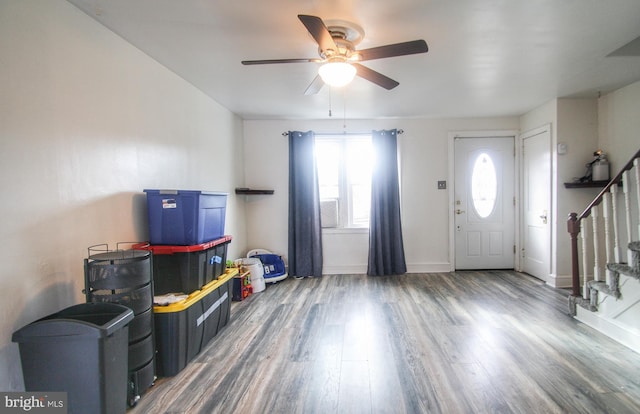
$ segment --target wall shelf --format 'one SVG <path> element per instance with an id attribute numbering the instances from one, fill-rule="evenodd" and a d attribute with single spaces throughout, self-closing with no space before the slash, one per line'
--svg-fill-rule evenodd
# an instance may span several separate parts
<path id="1" fill-rule="evenodd" d="M 603 188 L 607 185 L 609 181 L 588 181 L 586 182 L 578 182 L 564 183 L 565 188 L 569 189 L 576 188 Z"/>
<path id="2" fill-rule="evenodd" d="M 249 195 L 270 195 L 274 194 L 274 190 L 264 189 L 260 189 L 240 188 L 236 188 L 235 191 L 236 194 Z"/>

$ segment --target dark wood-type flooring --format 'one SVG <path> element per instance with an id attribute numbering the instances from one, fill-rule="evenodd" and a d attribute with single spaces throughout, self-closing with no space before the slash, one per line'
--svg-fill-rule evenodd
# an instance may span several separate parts
<path id="1" fill-rule="evenodd" d="M 486 271 L 375 277 L 360 275 L 336 275 L 279 282 L 241 302 L 233 302 L 231 321 L 193 362 L 175 377 L 159 379 L 129 413 L 320 413 L 640 413 L 640 355 L 611 340 L 568 316 L 567 291 L 550 288 L 535 278 L 509 271 Z"/>

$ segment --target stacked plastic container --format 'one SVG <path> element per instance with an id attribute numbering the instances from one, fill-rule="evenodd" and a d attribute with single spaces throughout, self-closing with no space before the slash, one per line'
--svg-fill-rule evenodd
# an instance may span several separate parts
<path id="1" fill-rule="evenodd" d="M 167 245 L 154 245 L 143 243 L 134 245 L 135 249 L 152 251 L 154 258 L 153 262 L 154 292 L 155 296 L 170 294 L 189 294 L 212 282 L 225 273 L 226 268 L 227 246 L 232 241 L 232 236 L 226 235 L 209 242 L 189 246 Z"/>
<path id="2" fill-rule="evenodd" d="M 229 269 L 218 279 L 193 292 L 181 300 L 163 305 L 155 305 L 154 309 L 157 337 L 157 372 L 159 376 L 172 376 L 177 374 L 206 347 L 209 341 L 215 337 L 227 324 L 230 318 L 230 304 L 234 277 L 237 273 L 237 269 Z"/>
<path id="3" fill-rule="evenodd" d="M 133 311 L 134 316 L 129 325 L 128 334 L 128 384 L 127 388 L 129 405 L 133 406 L 147 389 L 152 386 L 155 380 L 155 351 L 153 330 L 154 328 L 152 308 L 153 304 L 153 296 L 151 254 L 149 252 L 130 249 L 121 249 L 119 243 L 115 250 L 110 250 L 106 244 L 88 247 L 89 256 L 85 261 L 85 294 L 87 303 L 112 303 L 126 306 Z"/>
<path id="4" fill-rule="evenodd" d="M 229 319 L 233 272 L 226 272 L 227 247 L 232 238 L 224 234 L 227 193 L 184 190 L 156 190 L 146 189 L 149 224 L 149 243 L 136 244 L 133 248 L 153 252 L 154 312 L 157 358 L 157 373 L 161 376 L 175 375 L 213 338 Z"/>

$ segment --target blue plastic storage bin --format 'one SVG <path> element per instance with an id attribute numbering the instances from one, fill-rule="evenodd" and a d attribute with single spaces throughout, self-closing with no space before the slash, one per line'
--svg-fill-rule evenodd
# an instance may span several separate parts
<path id="1" fill-rule="evenodd" d="M 195 245 L 204 243 L 220 238 L 224 235 L 227 193 L 180 190 L 156 190 L 144 189 L 147 196 L 150 244 L 155 245 Z"/>

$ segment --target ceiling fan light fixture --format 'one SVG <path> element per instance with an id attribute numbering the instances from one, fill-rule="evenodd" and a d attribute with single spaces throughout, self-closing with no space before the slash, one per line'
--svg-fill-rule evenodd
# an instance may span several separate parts
<path id="1" fill-rule="evenodd" d="M 356 73 L 356 68 L 350 64 L 345 62 L 329 62 L 324 64 L 319 68 L 318 72 L 323 81 L 330 86 L 339 87 L 346 85 L 352 81 Z"/>

